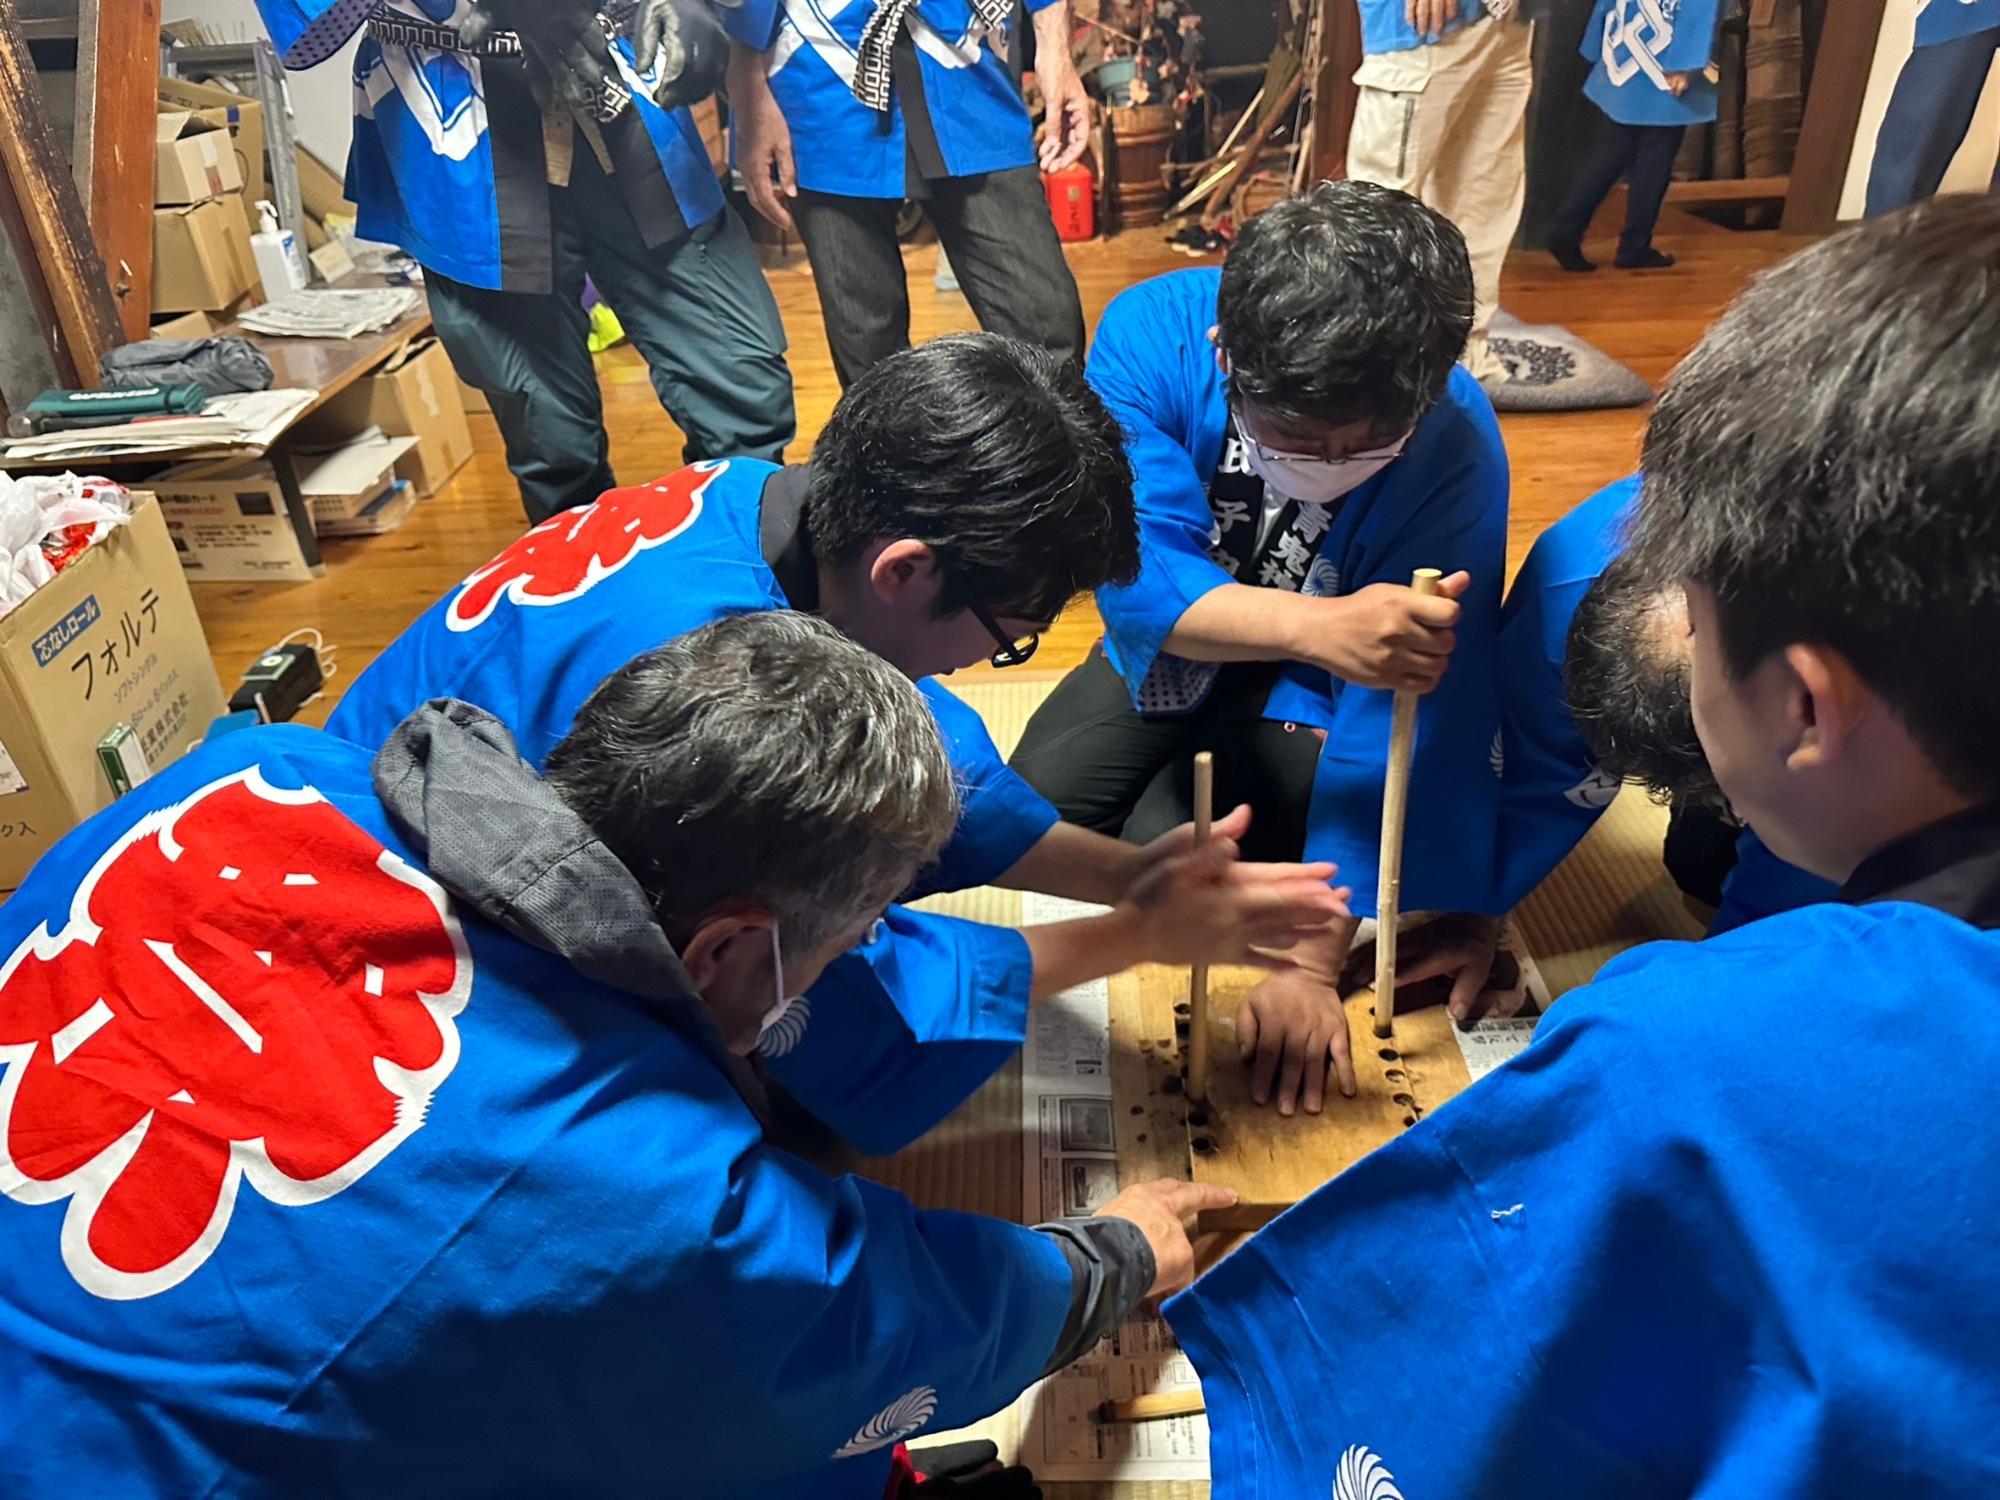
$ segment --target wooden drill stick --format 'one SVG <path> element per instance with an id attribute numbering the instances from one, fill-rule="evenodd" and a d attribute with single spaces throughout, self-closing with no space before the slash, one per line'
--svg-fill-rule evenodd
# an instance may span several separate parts
<path id="1" fill-rule="evenodd" d="M 1374 1036 L 1384 1039 L 1392 1037 L 1402 857 L 1419 694 L 1400 690 L 1395 693 L 1385 782 L 1379 863 L 1374 1018 Z M 1442 575 L 1438 569 L 1416 569 L 1411 586 L 1419 595 L 1436 595 Z"/>
<path id="2" fill-rule="evenodd" d="M 1141 1421 L 1196 1414 L 1205 1412 L 1205 1399 L 1199 1388 L 1191 1390 L 1150 1393 L 1128 1399 L 1103 1402 L 1092 1413 L 1093 1421 L 1100 1424 Z"/>
<path id="3" fill-rule="evenodd" d="M 1207 964 L 1198 962 L 1191 967 L 1187 1097 L 1199 1103 L 1206 1099 L 1208 1080 L 1208 1009 Z M 1196 850 L 1202 848 L 1209 839 L 1212 824 L 1214 763 L 1212 751 L 1197 752 L 1194 761 L 1194 813 Z"/>

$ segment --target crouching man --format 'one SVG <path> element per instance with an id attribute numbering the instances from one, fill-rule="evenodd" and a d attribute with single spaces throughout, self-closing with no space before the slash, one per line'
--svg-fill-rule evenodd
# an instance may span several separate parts
<path id="1" fill-rule="evenodd" d="M 958 814 L 951 767 L 925 700 L 893 667 L 809 616 L 772 611 L 707 625 L 632 661 L 601 685 L 537 774 L 496 719 L 462 701 L 436 700 L 413 713 L 378 754 L 297 726 L 250 730 L 191 756 L 65 838 L 0 913 L 0 1493 L 15 1495 L 668 1493 L 882 1497 L 901 1438 L 985 1415 L 1092 1345 L 1145 1295 L 1185 1283 L 1192 1255 L 1179 1217 L 1217 1198 L 1182 1183 L 1128 1189 L 1095 1218 L 1025 1228 L 961 1213 L 927 1213 L 868 1181 L 827 1178 L 764 1142 L 742 1061 L 767 1023 L 938 853 Z"/>

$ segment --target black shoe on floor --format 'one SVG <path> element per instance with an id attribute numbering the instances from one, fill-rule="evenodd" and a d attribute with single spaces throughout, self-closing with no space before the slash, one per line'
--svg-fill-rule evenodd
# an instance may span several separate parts
<path id="1" fill-rule="evenodd" d="M 1578 243 L 1561 243 L 1551 242 L 1547 247 L 1549 252 L 1563 270 L 1573 273 L 1595 272 L 1597 265 L 1584 256 Z"/>
<path id="2" fill-rule="evenodd" d="M 1620 269 L 1664 269 L 1676 265 L 1676 258 L 1649 245 L 1644 251 L 1632 256 L 1621 254 L 1615 258 L 1615 266 Z"/>

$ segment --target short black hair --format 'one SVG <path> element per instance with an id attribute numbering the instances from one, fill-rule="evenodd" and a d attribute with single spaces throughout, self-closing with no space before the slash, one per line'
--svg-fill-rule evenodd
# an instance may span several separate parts
<path id="1" fill-rule="evenodd" d="M 1645 436 L 1643 492 L 1633 539 L 1658 575 L 1691 581 L 1713 594 L 1724 662 L 1739 679 L 1788 643 L 1812 642 L 1838 651 L 1899 716 L 1943 777 L 1968 796 L 2000 793 L 2000 372 L 2000 197 L 1942 197 L 1838 234 L 1774 267 L 1739 296 L 1670 379 Z"/>
<path id="2" fill-rule="evenodd" d="M 945 573 L 937 613 L 951 614 L 977 600 L 996 614 L 1050 621 L 1079 594 L 1136 578 L 1140 559 L 1131 472 L 1118 424 L 1073 361 L 1007 336 L 981 333 L 948 336 L 896 353 L 872 367 L 844 394 L 812 451 L 808 515 L 814 547 L 829 562 L 850 562 L 878 539 L 913 538 L 933 548 Z"/>
<path id="3" fill-rule="evenodd" d="M 1693 722 L 1687 653 L 1672 649 L 1667 621 L 1680 602 L 1678 585 L 1661 583 L 1642 572 L 1632 558 L 1614 558 L 1581 598 L 1567 634 L 1564 668 L 1564 697 L 1584 742 L 1604 774 L 1642 786 L 1655 801 L 1692 800 L 1719 802 L 1721 798 Z"/>
<path id="4" fill-rule="evenodd" d="M 1217 310 L 1218 342 L 1230 361 L 1230 393 L 1281 421 L 1341 424 L 1366 420 L 1385 441 L 1409 430 L 1439 398 L 1471 332 L 1474 300 L 1472 273 L 1463 235 L 1450 221 L 1408 194 L 1363 181 L 1324 182 L 1303 196 L 1278 202 L 1246 223 L 1223 267 Z"/>

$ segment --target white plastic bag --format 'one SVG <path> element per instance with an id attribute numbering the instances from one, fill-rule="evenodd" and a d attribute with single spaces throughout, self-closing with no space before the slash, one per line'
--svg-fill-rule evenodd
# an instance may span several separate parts
<path id="1" fill-rule="evenodd" d="M 113 529 L 131 519 L 131 496 L 124 487 L 99 477 L 81 477 L 68 473 L 58 475 L 0 476 L 0 619 L 55 576 L 55 569 L 41 548 L 44 539 L 71 526 L 91 525 L 89 544 L 94 545 Z"/>

